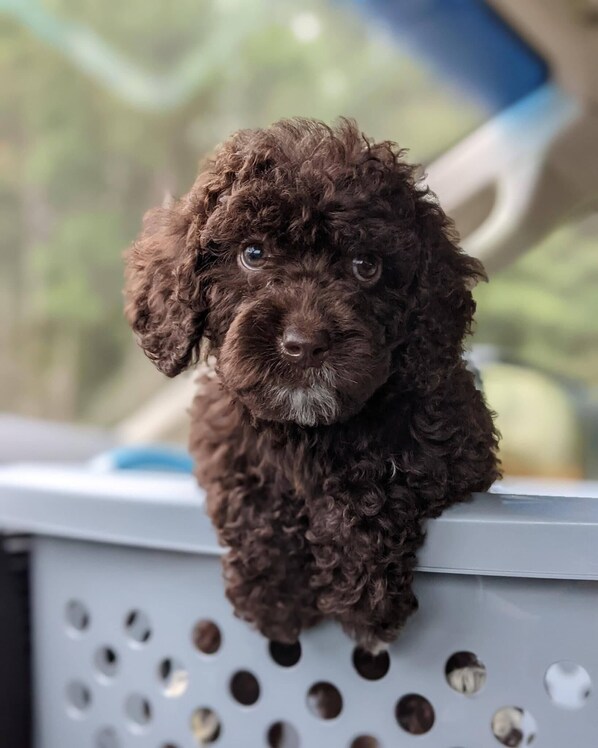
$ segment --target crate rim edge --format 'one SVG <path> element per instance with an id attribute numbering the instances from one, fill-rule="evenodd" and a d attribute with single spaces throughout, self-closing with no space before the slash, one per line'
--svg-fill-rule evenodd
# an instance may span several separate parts
<path id="1" fill-rule="evenodd" d="M 204 493 L 190 475 L 129 471 L 110 473 L 93 472 L 86 466 L 20 463 L 0 467 L 0 531 L 198 554 L 219 555 L 226 551 L 218 545 L 214 531 L 204 509 Z M 583 496 L 566 497 L 487 493 L 474 495 L 472 501 L 454 506 L 438 518 L 427 522 L 427 540 L 420 554 L 418 570 L 424 572 L 553 579 L 598 580 L 598 498 Z"/>

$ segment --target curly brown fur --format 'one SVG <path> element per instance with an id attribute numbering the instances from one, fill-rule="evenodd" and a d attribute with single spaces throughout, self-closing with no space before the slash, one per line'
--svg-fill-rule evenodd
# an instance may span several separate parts
<path id="1" fill-rule="evenodd" d="M 171 207 L 149 211 L 144 230 L 127 254 L 126 313 L 146 354 L 170 377 L 198 361 L 200 340 L 207 340 L 216 359 L 217 379 L 203 378 L 192 411 L 191 449 L 197 460 L 197 477 L 207 492 L 207 509 L 228 552 L 224 562 L 228 595 L 237 613 L 272 639 L 289 642 L 323 617 L 335 618 L 366 648 L 393 640 L 417 603 L 411 588 L 417 551 L 424 539 L 422 521 L 486 488 L 499 476 L 493 420 L 463 361 L 463 339 L 470 331 L 475 305 L 469 289 L 485 275 L 481 264 L 458 249 L 451 224 L 432 195 L 417 182 L 414 168 L 402 160 L 403 153 L 391 142 L 370 142 L 351 120 L 342 120 L 335 128 L 307 119 L 284 120 L 267 129 L 238 131 L 206 163 L 190 193 Z M 323 329 L 330 348 L 314 365 L 297 366 L 281 348 L 281 336 L 291 328 L 306 336 Z M 381 265 L 380 279 L 362 283 L 353 272 L 363 259 Z M 249 270 L 238 259 L 248 245 L 256 246 L 266 259 L 260 268 Z"/>

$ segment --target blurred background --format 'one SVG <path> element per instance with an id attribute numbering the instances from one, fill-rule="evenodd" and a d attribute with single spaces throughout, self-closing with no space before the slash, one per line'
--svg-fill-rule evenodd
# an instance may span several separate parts
<path id="1" fill-rule="evenodd" d="M 478 319 L 472 354 L 504 437 L 502 453 L 507 475 L 546 479 L 598 478 L 598 218 L 596 214 L 598 142 L 595 116 L 598 5 L 590 1 L 377 0 L 171 0 L 167 3 L 136 0 L 0 0 L 0 459 L 83 459 L 113 444 L 156 441 L 185 444 L 192 377 L 169 381 L 158 374 L 137 348 L 122 315 L 122 251 L 138 231 L 143 212 L 169 194 L 180 195 L 190 187 L 202 157 L 234 129 L 266 125 L 283 116 L 304 115 L 331 121 L 340 114 L 357 118 L 363 130 L 376 139 L 390 139 L 409 149 L 409 159 L 424 164 L 429 182 L 462 232 L 464 247 L 485 261 L 492 282 L 477 289 Z"/>

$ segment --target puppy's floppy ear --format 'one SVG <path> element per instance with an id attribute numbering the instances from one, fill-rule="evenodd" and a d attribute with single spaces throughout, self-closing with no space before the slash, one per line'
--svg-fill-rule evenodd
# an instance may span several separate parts
<path id="1" fill-rule="evenodd" d="M 145 216 L 142 232 L 125 254 L 125 313 L 145 353 L 163 373 L 170 377 L 175 376 L 197 360 L 208 313 L 207 290 L 207 273 L 210 263 L 209 253 L 202 246 L 202 231 L 219 206 L 221 199 L 229 193 L 237 174 L 241 160 L 235 149 L 235 139 L 231 138 L 216 149 L 213 155 L 207 159 L 191 191 L 182 199 L 151 210 Z"/>
<path id="2" fill-rule="evenodd" d="M 197 218 L 184 203 L 175 203 L 169 206 L 152 209 L 145 216 L 142 232 L 126 253 L 125 314 L 145 353 L 164 374 L 173 377 L 193 362 L 203 331 L 206 309 L 202 299 L 198 240 L 195 232 Z"/>
<path id="3" fill-rule="evenodd" d="M 418 200 L 417 213 L 417 226 L 420 244 L 420 251 L 412 310 L 414 331 L 424 349 L 428 365 L 449 366 L 462 356 L 464 337 L 471 332 L 475 304 L 471 291 L 480 280 L 488 280 L 481 262 L 465 253 L 458 245 L 458 240 L 452 223 L 430 193 L 422 193 Z"/>

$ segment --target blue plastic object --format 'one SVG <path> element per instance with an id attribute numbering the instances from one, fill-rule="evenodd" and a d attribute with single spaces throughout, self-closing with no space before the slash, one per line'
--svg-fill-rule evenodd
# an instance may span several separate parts
<path id="1" fill-rule="evenodd" d="M 369 17 L 377 16 L 384 20 L 394 35 L 418 57 L 426 61 L 438 76 L 452 82 L 492 113 L 502 110 L 538 88 L 548 80 L 549 72 L 546 62 L 534 51 L 482 0 L 353 0 Z"/>
<path id="2" fill-rule="evenodd" d="M 154 471 L 189 474 L 193 472 L 193 460 L 187 452 L 178 448 L 161 445 L 141 445 L 133 447 L 119 447 L 101 454 L 92 461 L 92 468 L 102 471 L 123 470 Z"/>

